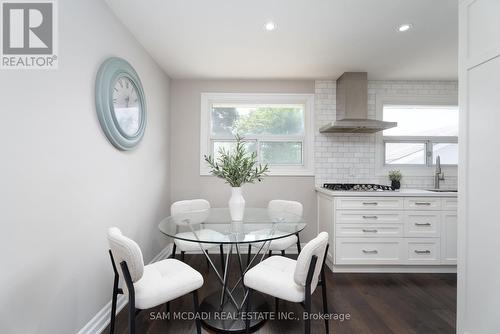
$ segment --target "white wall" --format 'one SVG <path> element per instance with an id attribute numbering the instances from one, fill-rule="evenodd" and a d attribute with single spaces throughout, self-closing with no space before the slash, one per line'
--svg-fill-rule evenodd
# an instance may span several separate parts
<path id="1" fill-rule="evenodd" d="M 371 183 L 390 184 L 385 172 L 377 164 L 376 154 L 383 153 L 382 149 L 377 150 L 377 134 L 320 134 L 318 129 L 329 122 L 335 120 L 336 106 L 336 82 L 332 80 L 317 80 L 315 84 L 315 95 L 316 111 L 315 120 L 316 124 L 315 145 L 315 166 L 316 184 L 321 185 L 326 182 L 363 183 Z M 368 118 L 376 119 L 376 107 L 377 99 L 389 96 L 394 98 L 441 99 L 450 100 L 457 104 L 458 86 L 457 81 L 368 81 Z M 403 174 L 402 187 L 421 188 L 433 188 L 433 170 L 422 170 L 422 174 L 406 172 L 404 168 L 400 168 Z M 457 188 L 456 168 L 450 168 L 445 169 L 445 181 L 441 183 L 443 188 Z"/>
<path id="2" fill-rule="evenodd" d="M 107 252 L 106 228 L 113 225 L 119 226 L 124 232 L 138 241 L 147 261 L 160 251 L 165 242 L 157 230 L 158 220 L 169 212 L 169 79 L 115 17 L 102 0 L 59 0 L 59 69 L 51 71 L 0 71 L 0 110 L 1 120 L 0 207 L 2 266 L 0 281 L 0 333 L 75 333 L 111 299 L 112 271 Z M 144 86 L 148 108 L 148 125 L 142 143 L 133 152 L 119 152 L 107 141 L 99 125 L 94 106 L 94 79 L 99 66 L 108 56 L 119 56 L 128 60 L 136 69 Z"/>
<path id="3" fill-rule="evenodd" d="M 230 187 L 221 180 L 211 176 L 200 176 L 199 168 L 200 146 L 200 98 L 202 92 L 241 93 L 314 93 L 314 81 L 309 80 L 171 80 L 171 109 L 172 113 L 171 126 L 171 193 L 172 201 L 200 197 L 209 200 L 214 207 L 226 207 L 230 196 Z M 262 183 L 244 185 L 243 189 L 246 202 L 248 206 L 266 206 L 268 201 L 272 199 L 284 199 L 300 201 L 304 206 L 304 216 L 309 225 L 301 235 L 303 241 L 307 241 L 317 234 L 316 215 L 316 197 L 314 187 L 314 177 L 310 176 L 291 177 L 279 176 L 265 178 Z"/>

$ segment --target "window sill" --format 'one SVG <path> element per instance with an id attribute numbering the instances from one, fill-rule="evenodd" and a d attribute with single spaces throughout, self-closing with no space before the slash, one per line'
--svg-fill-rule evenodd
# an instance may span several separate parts
<path id="1" fill-rule="evenodd" d="M 435 166 L 415 166 L 393 165 L 384 165 L 376 169 L 376 176 L 387 176 L 390 170 L 400 170 L 403 176 L 428 177 L 434 176 L 435 170 Z M 445 175 L 453 177 L 457 177 L 458 166 L 442 165 L 441 168 Z"/>

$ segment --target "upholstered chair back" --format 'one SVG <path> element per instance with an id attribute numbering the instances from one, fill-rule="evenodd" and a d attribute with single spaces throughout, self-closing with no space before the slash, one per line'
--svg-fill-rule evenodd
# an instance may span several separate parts
<path id="1" fill-rule="evenodd" d="M 268 204 L 268 210 L 278 212 L 287 212 L 299 217 L 302 217 L 303 211 L 303 207 L 301 203 L 296 201 L 278 200 L 271 200 Z"/>
<path id="2" fill-rule="evenodd" d="M 136 242 L 122 235 L 121 231 L 116 227 L 112 227 L 108 229 L 108 240 L 115 264 L 121 275 L 119 276 L 124 277 L 120 264 L 121 262 L 125 261 L 131 276 L 132 282 L 136 282 L 143 277 L 144 266 L 142 253 L 140 248 Z"/>
<path id="3" fill-rule="evenodd" d="M 194 224 L 198 224 L 204 222 L 207 218 L 209 214 L 210 204 L 207 200 L 201 199 L 196 199 L 192 200 L 185 200 L 174 202 L 171 206 L 171 215 L 176 223 L 176 224 L 181 225 Z"/>
<path id="4" fill-rule="evenodd" d="M 314 291 L 317 285 L 323 262 L 326 248 L 328 243 L 328 232 L 321 232 L 317 237 L 307 243 L 300 253 L 298 257 L 294 274 L 294 279 L 295 283 L 302 286 L 306 286 L 306 281 L 309 268 L 313 255 L 317 256 L 317 260 L 311 285 L 311 293 Z"/>

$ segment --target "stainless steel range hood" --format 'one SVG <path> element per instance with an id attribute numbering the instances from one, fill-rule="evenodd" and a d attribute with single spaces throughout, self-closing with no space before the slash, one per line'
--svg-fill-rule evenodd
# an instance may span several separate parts
<path id="1" fill-rule="evenodd" d="M 337 79 L 336 100 L 336 120 L 321 127 L 319 131 L 322 133 L 374 133 L 397 126 L 397 122 L 387 122 L 368 118 L 367 104 L 368 92 L 367 72 L 347 72 Z"/>

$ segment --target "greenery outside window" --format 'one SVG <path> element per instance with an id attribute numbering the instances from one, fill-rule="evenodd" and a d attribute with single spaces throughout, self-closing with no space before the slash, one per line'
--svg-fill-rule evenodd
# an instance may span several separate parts
<path id="1" fill-rule="evenodd" d="M 312 94 L 209 94 L 202 94 L 202 104 L 201 117 L 202 121 L 201 134 L 201 144 L 202 156 L 207 153 L 217 156 L 220 148 L 232 149 L 235 144 L 234 137 L 236 133 L 244 137 L 248 150 L 256 152 L 258 161 L 269 165 L 271 175 L 313 175 L 312 164 L 312 147 L 313 143 L 312 128 Z M 203 176 L 207 171 L 202 161 L 200 167 L 200 172 Z"/>

